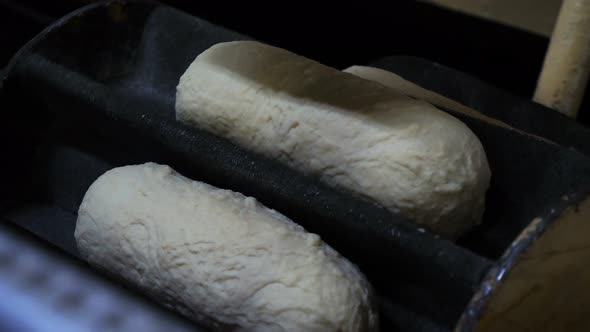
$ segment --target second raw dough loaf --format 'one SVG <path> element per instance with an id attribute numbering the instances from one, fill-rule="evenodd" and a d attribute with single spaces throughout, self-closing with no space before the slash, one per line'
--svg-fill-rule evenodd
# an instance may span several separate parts
<path id="1" fill-rule="evenodd" d="M 178 120 L 227 138 L 241 146 L 279 160 L 296 169 L 318 176 L 328 184 L 346 189 L 377 202 L 394 211 L 398 212 L 440 234 L 454 238 L 481 221 L 486 191 L 490 180 L 490 171 L 483 147 L 473 132 L 458 120 L 427 103 L 410 98 L 382 85 L 347 74 L 282 49 L 250 41 L 219 43 L 197 57 L 180 79 L 176 96 L 176 115 Z"/>

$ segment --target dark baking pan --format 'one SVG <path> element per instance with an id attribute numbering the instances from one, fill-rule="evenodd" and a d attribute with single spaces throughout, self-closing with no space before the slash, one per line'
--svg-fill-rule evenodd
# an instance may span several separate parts
<path id="1" fill-rule="evenodd" d="M 0 204 L 4 217 L 75 255 L 76 251 L 73 237 L 77 208 L 88 186 L 103 172 L 115 166 L 150 161 L 168 164 L 189 177 L 256 197 L 264 204 L 280 211 L 324 239 L 363 269 L 380 294 L 383 330 L 426 331 L 447 331 L 453 328 L 472 297 L 499 266 L 508 267 L 512 256 L 499 257 L 535 216 L 552 223 L 569 206 L 582 200 L 590 190 L 590 163 L 585 156 L 552 143 L 460 115 L 481 139 L 490 158 L 493 177 L 483 224 L 465 237 L 457 245 L 423 232 L 412 224 L 378 206 L 325 186 L 315 179 L 302 175 L 275 162 L 243 150 L 218 137 L 184 126 L 174 121 L 174 94 L 178 79 L 195 56 L 216 42 L 250 38 L 216 26 L 168 7 L 149 2 L 118 2 L 91 5 L 68 15 L 48 28 L 25 46 L 11 61 L 4 82 L 4 91 L 9 105 L 3 113 L 2 130 L 7 137 L 2 143 L 10 162 L 2 163 L 3 188 Z"/>
<path id="2" fill-rule="evenodd" d="M 384 295 L 384 324 L 395 325 L 405 324 L 448 325 L 456 319 L 490 264 L 488 260 L 450 243 L 421 232 L 411 224 L 379 207 L 327 188 L 312 179 L 235 147 L 224 140 L 177 124 L 174 120 L 174 92 L 179 76 L 198 53 L 220 41 L 246 38 L 169 8 L 149 3 L 117 3 L 93 5 L 70 15 L 46 30 L 21 50 L 12 61 L 5 83 L 5 90 L 13 106 L 20 111 L 7 112 L 3 128 L 13 139 L 5 151 L 19 150 L 19 165 L 9 173 L 3 205 L 5 217 L 75 254 L 73 232 L 77 208 L 88 186 L 103 172 L 115 166 L 150 161 L 169 164 L 184 174 L 220 187 L 233 189 L 256 197 L 265 204 L 286 214 L 323 238 L 361 266 Z M 431 317 L 433 321 L 406 320 L 411 315 Z"/>

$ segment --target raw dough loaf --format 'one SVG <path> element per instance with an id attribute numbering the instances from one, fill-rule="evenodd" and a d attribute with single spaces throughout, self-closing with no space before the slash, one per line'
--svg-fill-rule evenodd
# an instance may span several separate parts
<path id="1" fill-rule="evenodd" d="M 296 169 L 319 176 L 325 182 L 369 198 L 443 235 L 455 237 L 480 221 L 484 207 L 485 193 L 489 185 L 490 171 L 483 147 L 475 135 L 461 122 L 427 103 L 410 98 L 380 84 L 356 77 L 278 48 L 251 41 L 241 41 L 217 44 L 199 55 L 179 80 L 176 97 L 176 115 L 178 120 L 227 138 L 239 145 L 281 161 Z"/>
<path id="2" fill-rule="evenodd" d="M 377 82 L 391 88 L 399 93 L 428 102 L 434 105 L 461 113 L 484 121 L 491 124 L 512 130 L 516 130 L 504 122 L 487 116 L 482 113 L 437 93 L 426 89 L 412 82 L 411 82 L 392 72 L 378 68 L 365 66 L 356 66 L 356 65 L 345 69 L 344 72 L 350 73 L 361 78 Z"/>
<path id="3" fill-rule="evenodd" d="M 165 165 L 149 164 L 116 168 L 102 175 L 88 190 L 80 207 L 75 234 L 80 255 L 92 264 L 111 272 L 140 287 L 167 306 L 216 330 L 229 331 L 378 331 L 378 320 L 370 285 L 359 270 L 313 234 L 309 233 L 282 215 L 259 204 L 255 199 L 184 178 Z"/>

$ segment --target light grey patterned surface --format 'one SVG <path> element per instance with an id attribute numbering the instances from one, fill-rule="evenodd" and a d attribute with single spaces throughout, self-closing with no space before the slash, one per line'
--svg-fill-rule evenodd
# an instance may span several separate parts
<path id="1" fill-rule="evenodd" d="M 0 224 L 0 331 L 39 332 L 59 331 L 63 332 L 110 331 L 175 332 L 196 331 L 195 327 L 132 294 L 114 286 L 106 280 L 79 266 L 70 260 L 63 257 L 60 252 L 53 250 L 14 230 L 12 225 Z"/>

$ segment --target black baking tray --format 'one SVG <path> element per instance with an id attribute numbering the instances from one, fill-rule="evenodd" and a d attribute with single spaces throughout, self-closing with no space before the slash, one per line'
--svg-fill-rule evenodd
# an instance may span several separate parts
<path id="1" fill-rule="evenodd" d="M 590 192 L 590 161 L 582 154 L 553 143 L 451 112 L 465 122 L 480 138 L 488 155 L 493 174 L 483 223 L 455 244 L 428 233 L 402 218 L 376 205 L 323 185 L 319 181 L 240 148 L 223 139 L 174 122 L 175 87 L 181 74 L 198 54 L 217 42 L 252 38 L 228 30 L 154 2 L 116 1 L 91 5 L 62 18 L 31 41 L 12 59 L 4 78 L 3 94 L 8 107 L 3 107 L 2 132 L 2 150 L 10 162 L 2 162 L 2 184 L 0 202 L 2 217 L 18 224 L 72 254 L 77 254 L 73 237 L 77 209 L 87 188 L 99 175 L 116 166 L 152 161 L 167 164 L 189 177 L 256 197 L 264 204 L 285 214 L 322 238 L 355 263 L 366 273 L 380 295 L 383 331 L 401 330 L 450 331 L 485 275 L 522 229 L 535 217 L 551 218 L 565 208 L 563 197 L 574 203 Z"/>

